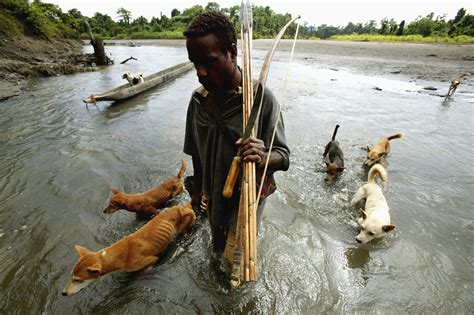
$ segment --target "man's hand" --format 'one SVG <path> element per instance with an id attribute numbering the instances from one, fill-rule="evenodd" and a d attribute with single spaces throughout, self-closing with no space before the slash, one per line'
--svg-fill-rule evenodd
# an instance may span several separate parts
<path id="1" fill-rule="evenodd" d="M 250 137 L 244 140 L 241 138 L 236 141 L 236 145 L 240 145 L 240 150 L 243 161 L 248 162 L 255 162 L 257 167 L 260 168 L 264 167 L 266 159 L 267 151 L 263 141 L 256 138 Z"/>

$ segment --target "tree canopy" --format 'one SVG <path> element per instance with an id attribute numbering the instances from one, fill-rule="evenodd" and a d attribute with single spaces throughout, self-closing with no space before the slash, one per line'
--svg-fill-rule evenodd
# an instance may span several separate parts
<path id="1" fill-rule="evenodd" d="M 84 17 L 79 10 L 75 9 L 64 12 L 56 5 L 35 0 L 31 2 L 27 0 L 0 0 L 0 32 L 45 37 L 62 37 L 77 38 L 85 33 L 83 21 L 87 18 L 94 33 L 105 38 L 183 38 L 182 33 L 193 19 L 202 12 L 209 11 L 219 11 L 226 14 L 239 32 L 240 28 L 239 17 L 240 6 L 236 5 L 228 8 L 223 8 L 216 2 L 209 2 L 206 6 L 196 5 L 185 9 L 181 12 L 176 8 L 171 11 L 169 17 L 161 13 L 159 17 L 153 17 L 148 21 L 145 17 L 141 16 L 134 18 L 128 9 L 121 7 L 117 9 L 116 21 L 108 15 L 97 12 L 91 17 Z M 308 25 L 307 21 L 301 24 L 299 38 L 318 38 L 325 39 L 335 35 L 368 34 L 375 34 L 395 36 L 410 35 L 433 36 L 474 36 L 474 15 L 470 14 L 462 7 L 453 18 L 449 19 L 445 16 L 436 16 L 432 13 L 422 16 L 408 24 L 403 20 L 399 22 L 392 18 L 385 17 L 378 23 L 373 20 L 362 23 L 349 22 L 346 26 L 318 25 Z M 274 12 L 269 6 L 253 6 L 254 38 L 273 38 L 284 24 L 292 18 L 288 13 L 283 14 Z M 290 37 L 296 26 L 292 25 L 286 36 Z"/>

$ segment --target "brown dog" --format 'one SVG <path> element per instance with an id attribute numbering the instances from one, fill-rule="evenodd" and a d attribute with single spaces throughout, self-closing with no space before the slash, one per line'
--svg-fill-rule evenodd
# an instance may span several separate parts
<path id="1" fill-rule="evenodd" d="M 390 151 L 390 145 L 389 141 L 393 139 L 399 139 L 403 138 L 403 133 L 399 133 L 392 136 L 385 138 L 381 139 L 373 148 L 369 148 L 369 146 L 367 146 L 367 156 L 365 161 L 364 162 L 365 165 L 370 166 L 375 163 L 377 162 L 384 163 L 384 158 Z"/>
<path id="2" fill-rule="evenodd" d="M 457 88 L 465 77 L 469 76 L 471 74 L 469 73 L 465 73 L 456 78 L 452 80 L 447 94 L 446 97 L 453 95 Z"/>
<path id="3" fill-rule="evenodd" d="M 112 188 L 111 190 L 113 194 L 109 202 L 109 205 L 104 209 L 103 213 L 112 213 L 122 209 L 134 212 L 140 215 L 150 216 L 155 215 L 160 211 L 159 209 L 165 206 L 169 200 L 179 195 L 184 190 L 183 178 L 186 168 L 186 161 L 182 159 L 182 166 L 176 177 L 168 179 L 159 186 L 142 193 L 132 194 L 127 194 Z"/>
<path id="4" fill-rule="evenodd" d="M 62 292 L 63 296 L 73 295 L 101 276 L 113 271 L 121 269 L 127 272 L 137 271 L 143 269 L 156 263 L 159 259 L 158 255 L 169 245 L 175 235 L 182 236 L 189 231 L 195 221 L 195 214 L 190 204 L 179 205 L 162 212 L 133 234 L 129 235 L 110 246 L 96 252 L 93 252 L 83 247 L 76 245 L 75 247 L 80 257 L 72 271 L 72 279 Z"/>
<path id="5" fill-rule="evenodd" d="M 342 172 L 344 169 L 344 156 L 339 144 L 335 139 L 339 126 L 337 124 L 333 133 L 332 140 L 326 145 L 325 150 L 323 154 L 324 161 L 327 167 L 325 181 L 329 182 L 333 180 L 338 172 Z"/>

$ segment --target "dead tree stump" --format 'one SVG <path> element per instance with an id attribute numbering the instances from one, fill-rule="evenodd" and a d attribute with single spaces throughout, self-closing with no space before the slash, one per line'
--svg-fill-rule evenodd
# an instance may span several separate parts
<path id="1" fill-rule="evenodd" d="M 104 42 L 102 38 L 93 35 L 91 28 L 88 22 L 89 21 L 85 21 L 85 24 L 91 40 L 90 39 L 90 44 L 93 46 L 94 50 L 94 55 L 96 59 L 96 64 L 99 65 L 108 65 L 113 64 L 113 61 L 106 55 L 104 47 Z"/>

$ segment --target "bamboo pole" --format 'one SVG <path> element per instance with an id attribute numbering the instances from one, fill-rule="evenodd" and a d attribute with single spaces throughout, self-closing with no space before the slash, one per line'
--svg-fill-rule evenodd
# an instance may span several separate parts
<path id="1" fill-rule="evenodd" d="M 231 286 L 239 286 L 242 280 L 246 282 L 255 280 L 255 239 L 254 235 L 256 231 L 253 222 L 255 218 L 255 163 L 245 162 L 243 164 L 241 191 L 241 196 L 239 206 L 239 211 L 236 235 L 236 246 L 234 249 L 234 262 L 233 271 L 231 277 Z M 245 130 L 253 103 L 253 88 L 252 75 L 251 54 L 252 26 L 251 7 L 248 0 L 245 5 L 242 0 L 241 11 L 241 30 L 243 74 L 242 81 L 243 98 L 242 113 L 243 118 L 242 122 L 243 130 Z M 251 136 L 256 136 L 254 131 Z M 242 264 L 239 269 L 238 263 Z M 242 259 L 238 258 L 243 255 Z"/>
<path id="2" fill-rule="evenodd" d="M 256 210 L 255 205 L 255 196 L 256 184 L 255 180 L 256 176 L 255 171 L 255 162 L 245 162 L 243 167 L 247 169 L 247 179 L 248 184 L 247 195 L 248 200 L 246 205 L 248 230 L 247 239 L 249 256 L 247 264 L 248 274 L 246 271 L 245 278 L 246 281 L 255 281 L 255 250 L 256 244 L 255 239 L 255 231 L 253 222 L 255 218 L 255 214 Z M 247 115 L 247 121 L 250 114 L 253 103 L 253 81 L 251 61 L 252 43 L 252 12 L 250 3 L 247 0 L 247 13 L 250 26 L 248 30 L 247 38 L 248 52 L 247 56 L 248 62 L 248 80 L 246 85 L 248 98 L 248 101 L 246 105 L 248 114 Z M 255 137 L 255 125 L 250 136 Z"/>
<path id="3" fill-rule="evenodd" d="M 249 281 L 256 281 L 256 269 L 257 247 L 256 238 L 257 234 L 256 225 L 256 214 L 258 205 L 255 203 L 256 199 L 256 164 L 252 162 L 253 163 L 248 163 L 249 170 L 249 180 L 251 184 L 249 187 L 249 222 L 248 220 L 249 228 L 249 249 L 250 253 L 249 262 L 249 266 L 250 272 L 249 277 Z M 249 88 L 250 92 L 251 100 L 249 104 L 249 114 L 250 116 L 251 107 L 253 104 L 254 98 L 253 83 L 254 82 L 250 81 Z M 252 46 L 253 29 L 251 26 L 249 29 L 249 51 L 251 52 L 253 47 Z M 252 22 L 253 18 L 251 7 L 249 2 L 248 5 L 248 14 L 250 22 Z M 258 119 L 253 128 L 251 135 L 254 137 L 256 136 L 256 131 L 258 127 Z M 250 67 L 249 72 L 250 79 L 252 80 L 253 76 L 252 67 Z M 249 58 L 251 57 L 249 53 Z"/>

